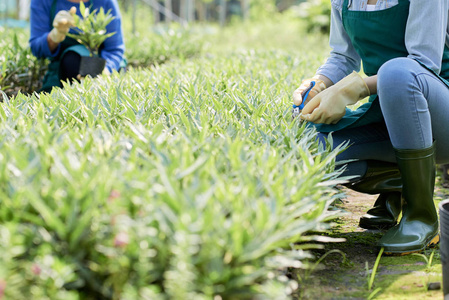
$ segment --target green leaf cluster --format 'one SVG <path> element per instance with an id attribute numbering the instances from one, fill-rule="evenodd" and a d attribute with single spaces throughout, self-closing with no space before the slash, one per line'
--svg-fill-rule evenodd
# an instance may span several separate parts
<path id="1" fill-rule="evenodd" d="M 45 61 L 37 58 L 33 56 L 27 43 L 29 34 L 23 30 L 19 29 L 13 30 L 9 28 L 4 28 L 0 27 L 0 90 L 6 91 L 9 94 L 16 94 L 20 90 L 23 92 L 31 92 L 39 88 L 40 86 L 39 80 L 44 72 Z"/>
<path id="2" fill-rule="evenodd" d="M 104 41 L 115 34 L 115 32 L 107 33 L 106 26 L 116 18 L 111 15 L 110 11 L 105 12 L 103 6 L 102 8 L 91 11 L 81 0 L 80 5 L 81 18 L 77 15 L 74 16 L 75 22 L 75 30 L 78 34 L 73 34 L 69 33 L 68 36 L 73 38 L 83 45 L 87 47 L 91 54 L 91 56 L 99 56 L 99 48 Z"/>
<path id="3" fill-rule="evenodd" d="M 28 43 L 30 33 L 24 30 L 7 28 L 0 28 L 0 90 L 4 91 L 8 95 L 15 95 L 20 91 L 23 93 L 31 93 L 40 89 L 42 85 L 42 80 L 47 68 L 47 60 L 35 58 L 32 53 Z M 174 26 L 169 29 L 129 36 L 126 42 L 126 56 L 130 65 L 137 67 L 147 67 L 152 65 L 164 63 L 172 59 L 181 58 L 183 59 L 192 57 L 201 53 L 205 42 L 205 34 L 201 34 L 189 29 L 183 29 Z M 79 38 L 79 35 L 74 35 L 75 38 Z"/>
<path id="4" fill-rule="evenodd" d="M 5 284 L 5 299 L 289 299 L 299 286 L 285 275 L 286 268 L 307 268 L 304 260 L 312 256 L 307 250 L 316 247 L 317 237 L 308 233 L 325 231 L 336 214 L 328 208 L 339 195 L 335 188 L 334 160 L 337 152 L 319 147 L 315 132 L 297 121 L 291 122 L 290 105 L 291 89 L 302 75 L 296 71 L 302 67 L 306 73 L 312 58 L 305 54 L 298 57 L 286 53 L 250 51 L 226 55 L 175 61 L 147 70 L 131 70 L 124 75 L 116 74 L 95 79 L 88 78 L 81 84 L 68 85 L 49 94 L 4 98 L 0 108 L 0 284 Z"/>
<path id="5" fill-rule="evenodd" d="M 168 28 L 155 28 L 150 31 L 146 30 L 133 35 L 128 35 L 126 42 L 126 57 L 130 65 L 137 67 L 142 67 L 165 63 L 172 59 L 185 59 L 197 56 L 203 52 L 204 45 L 207 41 L 208 37 L 206 33 L 190 28 L 182 28 L 179 26 L 173 25 Z"/>
<path id="6" fill-rule="evenodd" d="M 329 34 L 330 30 L 331 0 L 308 0 L 301 3 L 297 6 L 291 8 L 291 10 L 295 12 L 297 16 L 307 24 L 307 32 L 318 32 L 322 33 Z"/>

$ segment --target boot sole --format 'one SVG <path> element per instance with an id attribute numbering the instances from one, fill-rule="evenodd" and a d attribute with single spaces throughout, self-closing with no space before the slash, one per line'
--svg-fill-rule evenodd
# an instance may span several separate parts
<path id="1" fill-rule="evenodd" d="M 439 234 L 437 234 L 426 246 L 421 249 L 409 251 L 407 252 L 396 252 L 392 251 L 392 252 L 385 251 L 384 254 L 388 256 L 401 256 L 408 255 L 414 253 L 418 253 L 423 251 L 427 249 L 427 248 L 431 248 L 435 246 L 439 243 L 440 239 Z"/>
<path id="2" fill-rule="evenodd" d="M 370 222 L 365 222 L 361 220 L 359 222 L 359 227 L 364 229 L 373 230 L 385 230 L 390 228 L 396 225 L 398 223 L 396 222 L 392 224 L 376 225 L 372 225 L 368 223 Z"/>

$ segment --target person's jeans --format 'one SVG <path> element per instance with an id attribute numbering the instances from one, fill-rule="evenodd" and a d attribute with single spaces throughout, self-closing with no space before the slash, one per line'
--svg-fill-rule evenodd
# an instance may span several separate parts
<path id="1" fill-rule="evenodd" d="M 443 82 L 413 59 L 407 58 L 397 58 L 386 62 L 378 71 L 378 95 L 385 123 L 377 123 L 357 128 L 345 129 L 331 133 L 335 147 L 344 142 L 349 141 L 350 147 L 337 157 L 337 161 L 352 160 L 358 160 L 347 164 L 347 169 L 344 175 L 354 175 L 363 176 L 367 169 L 366 160 L 375 160 L 391 162 L 396 162 L 393 147 L 399 149 L 422 149 L 430 147 L 435 140 L 436 150 L 436 160 L 438 164 L 449 163 L 449 89 Z M 324 142 L 324 138 L 328 134 L 319 133 L 319 139 Z"/>

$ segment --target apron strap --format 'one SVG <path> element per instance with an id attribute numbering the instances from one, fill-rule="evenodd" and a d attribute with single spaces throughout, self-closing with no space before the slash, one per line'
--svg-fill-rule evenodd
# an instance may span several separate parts
<path id="1" fill-rule="evenodd" d="M 53 0 L 51 7 L 50 14 L 50 27 L 53 28 L 53 21 L 55 17 L 56 13 L 56 8 L 57 0 Z"/>
<path id="2" fill-rule="evenodd" d="M 344 8 L 348 9 L 352 4 L 353 0 L 345 0 L 343 5 L 343 9 Z"/>

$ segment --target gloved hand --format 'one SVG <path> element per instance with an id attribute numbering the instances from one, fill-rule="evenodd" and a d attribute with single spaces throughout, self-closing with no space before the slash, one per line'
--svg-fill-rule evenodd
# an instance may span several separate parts
<path id="1" fill-rule="evenodd" d="M 309 101 L 319 93 L 327 88 L 324 82 L 316 76 L 312 77 L 314 78 L 307 79 L 302 82 L 299 88 L 294 91 L 293 96 L 293 101 L 294 105 L 299 106 L 303 101 Z M 307 99 L 302 99 L 302 94 L 305 90 L 309 88 L 310 84 L 313 80 L 317 83 L 315 85 L 309 93 Z"/>
<path id="2" fill-rule="evenodd" d="M 360 100 L 370 95 L 369 89 L 362 77 L 358 73 L 354 72 L 332 86 L 323 91 L 307 103 L 301 113 L 300 117 L 305 120 L 313 123 L 336 124 L 345 114 L 345 109 L 347 105 L 354 104 Z"/>
<path id="3" fill-rule="evenodd" d="M 69 11 L 62 10 L 57 13 L 53 21 L 53 28 L 49 34 L 49 38 L 54 42 L 58 44 L 62 42 L 65 38 L 71 27 L 75 26 L 75 22 L 73 16 L 76 12 L 76 7 L 72 7 Z"/>

